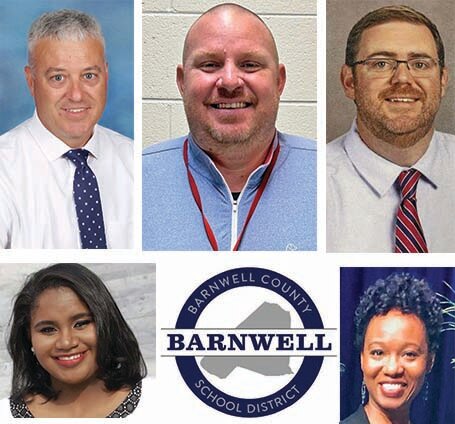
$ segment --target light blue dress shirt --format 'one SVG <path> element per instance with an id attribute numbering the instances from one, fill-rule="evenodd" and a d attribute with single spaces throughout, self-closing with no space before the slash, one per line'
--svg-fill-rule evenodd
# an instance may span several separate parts
<path id="1" fill-rule="evenodd" d="M 393 252 L 396 212 L 400 202 L 400 195 L 395 185 L 395 180 L 404 168 L 389 161 L 370 150 L 361 139 L 354 123 L 349 132 L 327 145 L 327 252 Z M 455 136 L 435 131 L 428 149 L 419 161 L 411 167 L 420 171 L 422 175 L 418 183 L 416 196 L 418 213 L 423 229 L 429 252 L 455 252 L 455 232 L 453 226 L 453 213 L 455 206 Z"/>
<path id="2" fill-rule="evenodd" d="M 243 237 L 239 250 L 316 250 L 316 142 L 298 137 L 279 133 L 276 142 L 280 142 L 280 153 L 265 190 Z M 211 250 L 199 210 L 190 190 L 182 149 L 186 136 L 151 146 L 143 152 L 143 250 Z M 215 234 L 220 250 L 231 250 L 241 230 L 267 165 L 261 165 L 250 176 L 236 203 L 224 179 L 210 159 L 189 136 L 189 165 L 201 196 L 204 212 Z"/>

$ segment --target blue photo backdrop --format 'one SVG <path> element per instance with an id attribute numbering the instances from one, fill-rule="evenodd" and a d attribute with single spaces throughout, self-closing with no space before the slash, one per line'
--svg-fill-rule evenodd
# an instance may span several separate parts
<path id="1" fill-rule="evenodd" d="M 133 0 L 0 0 L 0 135 L 32 116 L 34 109 L 33 99 L 28 90 L 24 74 L 24 67 L 27 63 L 27 35 L 31 23 L 44 12 L 66 8 L 81 10 L 95 17 L 101 25 L 106 42 L 106 53 L 109 69 L 108 100 L 100 124 L 133 138 L 134 121 L 134 16 Z"/>
<path id="2" fill-rule="evenodd" d="M 353 320 L 355 310 L 364 291 L 379 279 L 383 279 L 393 273 L 398 272 L 408 272 L 416 277 L 425 279 L 433 290 L 455 302 L 455 294 L 444 282 L 448 283 L 455 290 L 455 268 L 342 268 L 340 277 L 341 305 L 341 378 L 341 419 L 345 418 L 354 412 L 361 403 L 361 389 L 362 375 L 360 367 L 359 353 L 354 346 L 354 336 L 355 330 Z M 440 424 L 455 423 L 455 331 L 443 331 L 441 338 L 441 344 L 436 356 L 435 364 L 432 371 L 427 377 L 429 384 L 426 399 L 422 390 L 413 403 L 411 411 L 411 423 L 416 424 Z M 455 325 L 454 319 L 445 315 L 445 321 L 450 321 Z"/>

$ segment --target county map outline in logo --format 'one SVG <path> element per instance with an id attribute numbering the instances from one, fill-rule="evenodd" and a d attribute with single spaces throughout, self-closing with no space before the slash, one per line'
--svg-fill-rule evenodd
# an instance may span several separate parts
<path id="1" fill-rule="evenodd" d="M 259 417 L 274 414 L 297 402 L 308 390 L 317 378 L 325 356 L 334 356 L 335 329 L 325 329 L 316 305 L 302 287 L 282 274 L 263 268 L 246 267 L 233 269 L 218 274 L 201 284 L 188 298 L 181 310 L 174 329 L 166 329 L 165 356 L 174 356 L 180 373 L 187 385 L 196 396 L 207 405 L 219 411 L 233 416 L 246 417 Z M 202 314 L 214 300 L 223 301 L 223 295 L 247 287 L 258 292 L 251 296 L 251 292 L 242 292 L 242 296 L 252 297 L 257 301 L 264 289 L 272 292 L 293 309 L 289 311 L 274 302 L 263 302 L 245 317 L 239 317 L 240 323 L 234 328 L 203 328 L 198 325 Z M 235 368 L 242 368 L 272 379 L 285 373 L 293 376 L 280 387 L 270 393 L 255 397 L 237 396 L 222 390 L 209 381 L 201 368 L 220 379 L 227 379 Z M 303 358 L 295 371 L 290 370 L 289 361 L 291 357 Z M 291 325 L 291 312 L 300 322 L 299 327 Z M 228 313 L 235 316 L 237 312 L 235 308 Z M 198 364 L 197 358 L 203 356 Z"/>

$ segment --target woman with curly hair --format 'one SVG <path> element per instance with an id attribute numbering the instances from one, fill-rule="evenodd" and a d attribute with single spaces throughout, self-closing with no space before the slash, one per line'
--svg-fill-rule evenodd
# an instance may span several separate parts
<path id="1" fill-rule="evenodd" d="M 425 375 L 431 371 L 439 344 L 439 339 L 442 323 L 442 309 L 436 296 L 424 280 L 420 280 L 408 274 L 393 274 L 385 279 L 381 279 L 367 289 L 363 295 L 355 312 L 356 346 L 360 352 L 360 362 L 363 375 L 362 392 L 362 403 L 354 414 L 343 420 L 341 424 L 409 424 L 411 404 L 423 386 Z"/>
<path id="2" fill-rule="evenodd" d="M 10 322 L 8 349 L 13 361 L 13 373 L 11 397 L 0 402 L 0 415 L 21 418 L 46 417 L 65 418 L 78 417 L 123 418 L 135 411 L 145 407 L 145 400 L 141 401 L 147 381 L 145 364 L 135 337 L 103 282 L 90 270 L 79 264 L 57 264 L 44 268 L 29 276 L 21 290 L 16 297 Z"/>

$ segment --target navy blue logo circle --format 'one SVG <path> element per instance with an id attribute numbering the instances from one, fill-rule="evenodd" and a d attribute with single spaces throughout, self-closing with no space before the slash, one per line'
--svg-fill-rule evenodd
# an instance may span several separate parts
<path id="1" fill-rule="evenodd" d="M 216 275 L 203 283 L 191 294 L 182 308 L 176 323 L 176 329 L 194 329 L 201 314 L 207 305 L 213 300 L 227 291 L 241 287 L 258 287 L 272 290 L 290 303 L 298 314 L 305 329 L 324 329 L 322 320 L 315 304 L 304 290 L 297 284 L 288 278 L 276 272 L 261 268 L 248 267 L 232 269 Z M 317 377 L 323 363 L 323 356 L 306 356 L 300 367 L 290 382 L 279 390 L 266 396 L 250 399 L 242 398 L 230 395 L 220 390 L 208 381 L 202 372 L 194 356 L 176 356 L 177 366 L 186 384 L 198 398 L 209 406 L 229 415 L 244 417 L 259 417 L 272 414 L 288 407 L 297 401 L 307 392 Z M 204 290 L 209 290 L 209 286 L 217 281 L 244 273 L 253 276 L 253 280 L 227 285 L 211 295 L 210 299 L 198 308 L 197 312 L 191 309 L 194 299 Z M 287 297 L 271 284 L 264 284 L 262 277 L 266 275 L 272 279 L 284 281 L 289 285 L 291 290 L 303 293 L 309 308 L 304 314 L 299 307 L 301 300 Z M 216 398 L 218 402 L 209 402 L 200 390 L 201 380 L 211 390 L 212 400 Z"/>

